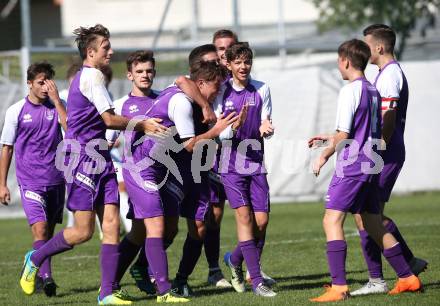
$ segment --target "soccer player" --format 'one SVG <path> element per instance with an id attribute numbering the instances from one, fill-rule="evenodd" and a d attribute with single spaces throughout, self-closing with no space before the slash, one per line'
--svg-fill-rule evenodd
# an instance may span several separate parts
<path id="1" fill-rule="evenodd" d="M 212 43 L 216 46 L 217 55 L 220 61 L 220 64 L 226 67 L 227 65 L 226 50 L 228 49 L 234 44 L 238 42 L 238 38 L 236 34 L 230 30 L 226 29 L 221 29 L 217 31 L 213 34 L 213 36 Z"/>
<path id="2" fill-rule="evenodd" d="M 217 185 L 211 187 L 211 178 L 209 178 L 209 188 L 211 191 L 211 198 L 209 208 L 205 215 L 206 227 L 206 231 L 205 238 L 203 242 L 206 257 L 209 266 L 208 279 L 208 283 L 217 287 L 226 288 L 230 288 L 231 284 L 224 277 L 219 265 L 220 243 L 220 223 L 223 215 L 224 199 L 223 202 L 223 206 L 213 208 L 211 199 L 212 200 L 213 195 L 212 188 L 217 188 Z M 208 61 L 219 62 L 219 60 L 216 47 L 212 44 L 207 44 L 196 47 L 192 50 L 188 59 L 189 67 L 194 67 L 202 61 Z M 176 80 L 176 84 L 187 92 L 190 97 L 197 100 L 197 95 L 201 95 L 197 86 L 190 80 L 186 77 L 182 76 Z M 186 281 L 188 274 L 184 279 L 182 286 L 188 286 Z M 214 218 L 214 209 L 216 212 L 217 218 Z M 203 247 L 197 244 L 192 247 Z M 195 254 L 200 254 L 199 252 L 195 252 Z M 212 176 L 211 172 L 208 176 Z M 190 291 L 189 286 L 187 291 Z"/>
<path id="3" fill-rule="evenodd" d="M 227 252 L 224 257 L 225 264 L 231 269 L 232 275 L 231 283 L 237 292 L 244 292 L 245 288 L 242 267 L 243 260 L 245 261 L 250 275 L 254 293 L 264 297 L 272 297 L 277 294 L 263 281 L 260 269 L 260 260 L 264 245 L 270 209 L 269 189 L 266 170 L 263 164 L 264 146 L 264 138 L 273 134 L 274 128 L 271 123 L 271 113 L 272 107 L 269 87 L 263 82 L 252 79 L 250 75 L 252 66 L 253 54 L 247 43 L 238 43 L 233 45 L 226 51 L 227 67 L 233 77 L 225 82 L 216 101 L 215 111 L 217 115 L 224 112 L 225 116 L 231 112 L 245 112 L 244 120 L 239 120 L 231 126 L 221 135 L 221 139 L 229 139 L 229 145 L 222 141 L 222 149 L 229 147 L 231 151 L 229 161 L 220 160 L 219 171 L 227 198 L 234 211 L 237 224 L 238 244 L 232 253 Z M 247 144 L 246 148 L 251 145 L 250 149 L 241 150 L 242 143 Z"/>
<path id="4" fill-rule="evenodd" d="M 343 300 L 349 297 L 345 268 L 345 262 L 347 251 L 347 246 L 344 236 L 343 227 L 346 213 L 360 213 L 365 227 L 367 231 L 383 249 L 383 254 L 397 274 L 399 278 L 395 288 L 389 294 L 396 294 L 406 291 L 417 291 L 421 289 L 421 282 L 411 271 L 403 256 L 401 247 L 393 235 L 388 232 L 382 224 L 378 204 L 376 182 L 377 175 L 373 174 L 375 169 L 377 160 L 380 156 L 377 151 L 380 145 L 381 127 L 381 98 L 375 87 L 366 80 L 363 72 L 368 62 L 370 55 L 370 50 L 367 44 L 356 39 L 344 42 L 338 49 L 338 67 L 343 79 L 350 82 L 342 88 L 339 94 L 336 127 L 336 133 L 328 136 L 317 136 L 309 139 L 309 146 L 313 147 L 320 141 L 325 141 L 329 144 L 313 164 L 313 172 L 318 176 L 321 169 L 336 150 L 340 150 L 337 157 L 335 173 L 330 183 L 326 198 L 325 210 L 323 225 L 327 240 L 327 256 L 332 282 L 331 287 L 327 288 L 325 294 L 310 300 L 314 302 L 331 302 Z"/>
<path id="5" fill-rule="evenodd" d="M 100 257 L 101 277 L 101 284 L 98 300 L 98 305 L 127 305 L 131 303 L 121 291 L 113 292 L 112 283 L 114 282 L 119 254 L 118 250 L 119 228 L 118 184 L 105 137 L 105 132 L 107 128 L 124 130 L 129 123 L 128 119 L 114 114 L 112 102 L 105 87 L 104 77 L 99 68 L 109 64 L 113 51 L 109 40 L 110 34 L 107 28 L 98 24 L 88 28 L 83 27 L 77 28 L 74 32 L 80 55 L 83 60 L 83 67 L 76 75 L 69 89 L 67 114 L 68 120 L 64 146 L 70 167 L 64 168 L 68 194 L 67 205 L 68 209 L 74 211 L 75 222 L 73 227 L 68 227 L 61 231 L 36 251 L 31 251 L 26 254 L 20 282 L 23 292 L 29 295 L 34 293 L 35 287 L 35 275 L 46 258 L 72 249 L 74 245 L 84 243 L 92 237 L 94 231 L 95 213 L 101 214 L 103 235 Z M 138 121 L 135 126 L 135 130 L 149 133 L 156 133 L 165 132 L 166 128 L 159 123 L 160 119 L 152 119 Z"/>
<path id="6" fill-rule="evenodd" d="M 390 27 L 380 24 L 374 24 L 364 29 L 365 42 L 369 45 L 371 53 L 370 62 L 378 66 L 379 71 L 373 83 L 382 97 L 382 137 L 386 143 L 386 149 L 383 153 L 384 168 L 379 175 L 379 190 L 380 210 L 384 227 L 399 241 L 403 254 L 413 273 L 417 275 L 426 269 L 428 263 L 424 260 L 415 257 L 402 236 L 393 220 L 383 214 L 385 203 L 389 201 L 390 195 L 405 160 L 404 130 L 408 100 L 408 86 L 406 78 L 399 64 L 395 59 L 393 54 L 396 37 L 395 33 Z M 353 292 L 352 295 L 358 295 L 388 292 L 388 288 L 383 276 L 382 270 L 381 249 L 367 233 L 363 226 L 361 216 L 357 214 L 355 218 L 361 239 L 361 245 L 363 253 L 369 272 L 369 280 L 366 285 Z"/>
<path id="7" fill-rule="evenodd" d="M 62 223 L 64 204 L 65 186 L 62 172 L 56 168 L 55 161 L 57 146 L 62 140 L 60 125 L 66 128 L 66 112 L 64 106 L 59 97 L 53 78 L 55 73 L 51 64 L 43 62 L 38 62 L 28 67 L 27 72 L 28 96 L 9 107 L 6 113 L 5 120 L 0 142 L 3 144 L 1 152 L 0 167 L 0 201 L 7 206 L 10 200 L 10 192 L 7 186 L 7 177 L 14 149 L 15 147 L 16 171 L 17 180 L 20 190 L 22 205 L 25 213 L 33 236 L 33 249 L 37 250 L 47 242 L 52 236 L 57 223 Z M 52 277 L 51 264 L 51 256 L 41 262 L 41 268 L 37 277 L 46 295 L 51 296 L 56 295 L 56 285 Z"/>

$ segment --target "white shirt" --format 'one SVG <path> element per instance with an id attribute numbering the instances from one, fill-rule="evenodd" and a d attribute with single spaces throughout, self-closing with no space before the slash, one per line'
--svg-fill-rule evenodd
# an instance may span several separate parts
<path id="1" fill-rule="evenodd" d="M 339 93 L 338 100 L 337 112 L 336 121 L 336 130 L 348 133 L 350 133 L 354 116 L 357 109 L 360 103 L 362 92 L 362 80 L 356 80 L 342 87 Z"/>

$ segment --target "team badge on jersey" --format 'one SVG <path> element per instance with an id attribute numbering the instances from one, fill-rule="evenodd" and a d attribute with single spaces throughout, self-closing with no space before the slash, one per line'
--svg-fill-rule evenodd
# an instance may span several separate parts
<path id="1" fill-rule="evenodd" d="M 234 108 L 234 104 L 233 101 L 227 100 L 225 103 L 225 109 L 226 111 L 230 110 L 228 111 L 232 111 L 236 108 Z"/>
<path id="2" fill-rule="evenodd" d="M 50 121 L 54 119 L 55 111 L 54 109 L 48 109 L 45 111 L 45 115 L 46 119 Z"/>
<path id="3" fill-rule="evenodd" d="M 246 102 L 244 102 L 250 106 L 255 106 L 256 104 L 255 98 L 253 96 L 251 97 L 247 97 L 246 100 Z"/>
<path id="4" fill-rule="evenodd" d="M 139 112 L 139 109 L 137 105 L 131 105 L 130 104 L 129 109 L 130 114 L 133 113 Z"/>
<path id="5" fill-rule="evenodd" d="M 23 121 L 24 123 L 31 122 L 32 122 L 32 118 L 31 114 L 28 113 L 23 116 Z"/>

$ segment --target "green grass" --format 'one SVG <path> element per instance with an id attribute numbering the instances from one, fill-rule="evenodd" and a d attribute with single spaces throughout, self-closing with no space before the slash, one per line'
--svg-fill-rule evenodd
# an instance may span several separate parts
<path id="1" fill-rule="evenodd" d="M 308 299 L 321 293 L 323 285 L 329 282 L 329 278 L 325 254 L 325 241 L 321 226 L 323 207 L 321 203 L 302 203 L 290 205 L 273 205 L 266 246 L 263 255 L 262 263 L 265 272 L 274 277 L 278 282 L 276 289 L 278 296 L 270 300 L 256 297 L 249 291 L 243 294 L 239 294 L 232 291 L 213 288 L 206 285 L 207 265 L 203 254 L 190 280 L 196 295 L 190 304 L 197 305 L 298 305 L 309 304 Z M 57 297 L 50 299 L 41 294 L 36 294 L 30 297 L 24 295 L 18 285 L 18 281 L 23 255 L 31 247 L 31 236 L 24 219 L 0 220 L 0 270 L 0 305 L 96 305 L 96 298 L 99 285 L 99 268 L 98 264 L 99 240 L 96 234 L 93 240 L 53 259 L 54 277 L 59 285 Z M 440 297 L 440 270 L 438 266 L 440 250 L 440 193 L 423 193 L 401 197 L 394 197 L 386 211 L 396 222 L 416 255 L 430 261 L 430 268 L 420 276 L 425 286 L 425 294 L 405 294 L 393 297 L 384 295 L 352 298 L 343 305 L 438 305 Z M 352 218 L 348 217 L 346 224 L 346 231 L 349 248 L 347 266 L 347 277 L 352 289 L 360 287 L 367 278 L 367 274 Z M 236 242 L 235 227 L 230 209 L 228 207 L 222 227 L 222 254 L 233 247 Z M 185 233 L 185 225 L 181 222 L 181 230 L 173 246 L 169 249 L 170 277 L 175 275 Z M 147 298 L 135 288 L 129 274 L 122 281 L 123 286 L 137 299 L 136 305 L 154 302 L 151 297 Z M 384 273 L 390 287 L 394 282 L 394 273 L 385 262 Z M 229 275 L 228 271 L 224 269 L 225 274 Z"/>

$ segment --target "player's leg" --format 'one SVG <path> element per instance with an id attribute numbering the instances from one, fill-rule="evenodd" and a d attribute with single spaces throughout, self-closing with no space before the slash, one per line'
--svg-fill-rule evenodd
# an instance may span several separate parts
<path id="1" fill-rule="evenodd" d="M 127 218 L 127 214 L 129 210 L 128 197 L 124 182 L 120 181 L 118 184 L 118 186 L 120 197 L 120 217 L 124 228 L 126 233 L 130 232 L 132 226 L 132 222 L 131 219 Z"/>
<path id="2" fill-rule="evenodd" d="M 144 219 L 146 230 L 145 248 L 150 270 L 154 278 L 158 292 L 157 299 L 158 302 L 188 302 L 189 300 L 185 298 L 178 293 L 171 289 L 171 284 L 168 278 L 168 263 L 164 240 L 166 229 L 165 217 L 163 215 Z M 172 229 L 169 229 L 169 235 L 172 235 Z"/>
<path id="3" fill-rule="evenodd" d="M 187 218 L 187 224 L 188 230 L 186 238 L 183 246 L 182 255 L 173 285 L 176 291 L 183 296 L 191 296 L 193 292 L 188 283 L 188 278 L 192 273 L 200 257 L 206 232 L 205 222 L 201 220 L 196 220 Z"/>
<path id="4" fill-rule="evenodd" d="M 250 191 L 250 196 L 255 219 L 255 228 L 254 228 L 256 244 L 259 253 L 260 263 L 261 267 L 261 258 L 263 250 L 265 243 L 266 236 L 266 232 L 269 221 L 270 204 L 269 191 L 269 187 L 266 174 L 261 174 L 259 175 L 253 175 L 251 178 Z M 276 281 L 263 272 L 261 268 L 261 273 L 263 277 L 264 283 L 269 286 L 276 284 Z M 247 271 L 246 279 L 250 281 L 250 276 Z"/>
<path id="5" fill-rule="evenodd" d="M 384 169 L 382 171 L 379 176 L 378 186 L 379 188 L 379 199 L 382 203 L 382 216 L 383 224 L 387 230 L 389 232 L 394 236 L 399 243 L 406 261 L 410 264 L 411 269 L 414 274 L 417 275 L 424 271 L 428 264 L 425 260 L 421 259 L 415 257 L 406 242 L 404 238 L 400 232 L 395 222 L 390 218 L 384 215 L 384 211 L 385 205 L 389 201 L 393 188 L 403 166 L 403 162 L 396 162 L 394 163 L 385 163 Z"/>
<path id="6" fill-rule="evenodd" d="M 348 295 L 348 289 L 346 277 L 345 263 L 347 252 L 347 246 L 344 235 L 343 226 L 346 217 L 346 213 L 343 211 L 326 208 L 325 214 L 323 220 L 323 225 L 326 237 L 327 245 L 327 259 L 332 281 L 331 287 L 323 295 L 310 300 L 314 302 L 326 302 L 344 300 Z"/>
<path id="7" fill-rule="evenodd" d="M 225 197 L 223 185 L 219 182 L 215 182 L 210 178 L 209 186 L 210 190 L 210 208 L 207 214 L 206 223 L 206 236 L 204 240 L 204 249 L 209 268 L 208 277 L 207 279 L 208 283 L 217 287 L 226 288 L 233 287 L 225 278 L 219 265 L 220 247 L 220 241 L 221 223 L 223 216 L 226 195 Z"/>
<path id="8" fill-rule="evenodd" d="M 130 231 L 122 240 L 119 244 L 119 250 L 120 254 L 119 258 L 118 267 L 116 275 L 116 283 L 115 287 L 120 287 L 120 282 L 123 276 L 130 265 L 136 257 L 144 244 L 145 240 L 145 235 L 146 231 L 144 221 L 137 219 L 132 219 L 132 226 Z M 145 255 L 142 256 L 145 257 Z"/>
<path id="9" fill-rule="evenodd" d="M 73 246 L 84 242 L 90 239 L 93 234 L 95 223 L 95 211 L 74 211 L 74 217 L 75 221 L 74 226 L 60 231 L 54 237 L 49 240 L 41 247 L 35 251 L 28 252 L 25 257 L 24 267 L 22 273 L 20 283 L 23 290 L 26 294 L 32 294 L 35 289 L 35 276 L 44 260 L 51 256 L 64 252 L 73 248 Z"/>

